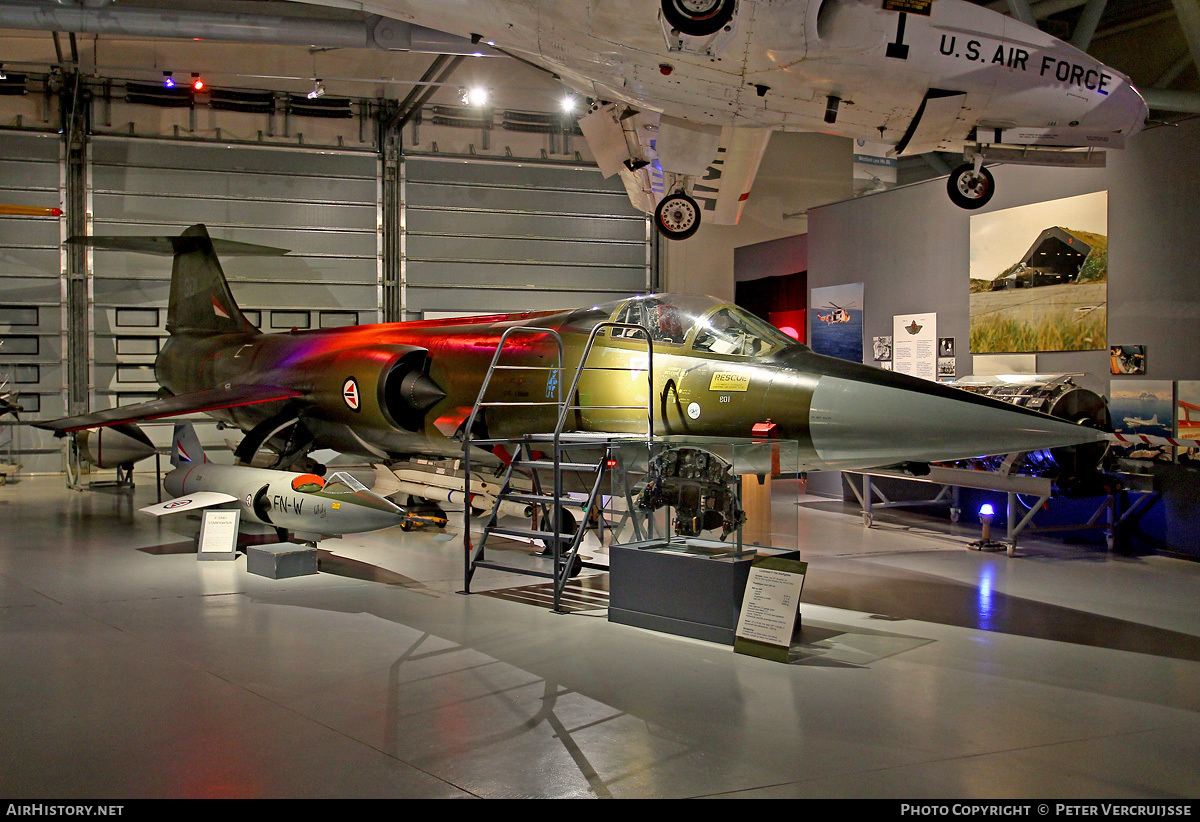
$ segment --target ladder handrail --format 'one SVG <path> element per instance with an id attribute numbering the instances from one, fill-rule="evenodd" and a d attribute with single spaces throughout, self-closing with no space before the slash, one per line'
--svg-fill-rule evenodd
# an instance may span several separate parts
<path id="1" fill-rule="evenodd" d="M 654 429 L 653 416 L 653 339 L 647 327 L 641 324 L 624 323 L 612 321 L 604 321 L 597 324 L 592 328 L 575 372 L 571 386 L 565 396 L 555 431 L 555 443 L 557 447 L 557 435 L 562 433 L 569 410 L 579 410 L 595 406 L 570 405 L 575 395 L 582 373 L 588 369 L 587 362 L 596 338 L 604 328 L 619 328 L 640 332 L 646 341 L 648 391 L 647 408 L 648 420 L 647 439 L 652 438 Z"/>
<path id="2" fill-rule="evenodd" d="M 463 540 L 464 554 L 464 591 L 469 592 L 474 559 L 471 544 L 471 491 L 470 454 L 472 434 L 477 416 L 482 405 L 498 362 L 510 337 L 517 333 L 525 333 L 533 335 L 550 335 L 555 341 L 557 349 L 557 377 L 556 383 L 557 401 L 560 405 L 563 399 L 562 390 L 563 346 L 561 336 L 555 329 L 530 326 L 514 326 L 506 329 L 500 337 L 463 432 L 464 504 L 463 522 L 464 526 Z"/>
<path id="3" fill-rule="evenodd" d="M 475 423 L 481 408 L 496 405 L 550 405 L 548 401 L 521 403 L 490 402 L 484 401 L 492 378 L 497 370 L 519 369 L 525 366 L 502 366 L 498 365 L 509 336 L 516 333 L 548 334 L 555 338 L 558 350 L 557 380 L 556 385 L 559 412 L 551 438 L 553 481 L 552 501 L 547 506 L 552 513 L 552 522 L 547 534 L 551 542 L 554 588 L 554 610 L 559 613 L 561 597 L 587 527 L 588 516 L 598 496 L 604 474 L 603 463 L 609 458 L 609 445 L 606 445 L 585 505 L 582 518 L 564 552 L 563 539 L 563 454 L 566 446 L 561 442 L 570 412 L 591 408 L 599 409 L 638 408 L 642 406 L 588 406 L 575 401 L 582 375 L 585 370 L 627 370 L 604 366 L 589 369 L 587 364 L 596 339 L 604 329 L 624 329 L 643 339 L 646 345 L 647 403 L 647 444 L 652 443 L 654 435 L 654 396 L 653 339 L 646 325 L 608 321 L 596 324 L 590 331 L 568 390 L 564 394 L 563 379 L 563 345 L 561 336 L 555 329 L 521 326 L 507 328 L 500 338 L 463 431 L 464 469 L 464 592 L 469 593 L 474 568 L 479 564 L 487 537 L 495 523 L 501 495 L 509 488 L 513 468 L 517 462 L 528 459 L 531 437 L 526 435 L 514 453 L 495 505 L 486 523 L 479 545 L 472 548 L 470 529 L 471 498 L 470 449 Z M 547 370 L 545 366 L 529 366 L 530 370 Z M 540 487 L 533 467 L 535 490 Z"/>
<path id="4" fill-rule="evenodd" d="M 556 343 L 557 349 L 559 378 L 556 384 L 556 388 L 558 393 L 557 402 L 562 403 L 562 383 L 561 376 L 563 364 L 563 345 L 561 336 L 555 329 L 530 326 L 515 326 L 507 329 L 502 333 L 482 383 L 471 413 L 466 422 L 463 439 L 465 451 L 470 440 L 476 418 L 480 408 L 484 403 L 484 398 L 504 347 L 510 336 L 515 333 L 544 334 L 552 336 Z M 535 368 L 540 369 L 544 366 L 529 366 Z"/>

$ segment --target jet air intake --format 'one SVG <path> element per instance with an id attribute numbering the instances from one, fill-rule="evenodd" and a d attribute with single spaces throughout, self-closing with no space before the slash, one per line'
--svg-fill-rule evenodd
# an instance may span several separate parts
<path id="1" fill-rule="evenodd" d="M 446 395 L 425 372 L 428 351 L 423 348 L 401 345 L 375 345 L 343 350 L 322 357 L 305 369 L 319 377 L 314 390 L 315 403 L 324 419 L 357 427 L 388 427 L 413 432 L 422 430 L 426 412 Z"/>

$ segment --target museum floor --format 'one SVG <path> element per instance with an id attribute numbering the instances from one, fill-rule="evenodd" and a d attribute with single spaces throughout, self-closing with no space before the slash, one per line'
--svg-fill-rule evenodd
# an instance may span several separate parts
<path id="1" fill-rule="evenodd" d="M 973 533 L 915 515 L 890 513 L 868 531 L 858 514 L 836 502 L 804 498 L 799 513 L 802 553 L 810 565 L 801 611 L 804 625 L 792 665 L 737 655 L 728 647 L 607 622 L 603 573 L 570 595 L 571 614 L 552 614 L 538 579 L 480 570 L 474 596 L 462 595 L 461 541 L 399 529 L 324 543 L 319 575 L 277 581 L 246 573 L 246 562 L 197 562 L 194 519 L 145 517 L 136 508 L 154 501 L 153 480 L 141 478 L 135 491 L 68 491 L 60 478 L 33 477 L 0 488 L 0 735 L 0 796 L 10 798 L 269 797 L 649 797 L 1153 798 L 1200 797 L 1200 564 L 1163 557 L 1112 557 L 1099 548 L 1028 539 L 1015 557 L 964 550 Z M 515 543 L 507 551 L 516 561 L 543 562 Z"/>

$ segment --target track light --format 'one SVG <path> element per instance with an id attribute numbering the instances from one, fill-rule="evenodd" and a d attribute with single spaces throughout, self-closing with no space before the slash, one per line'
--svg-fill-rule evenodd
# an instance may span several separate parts
<path id="1" fill-rule="evenodd" d="M 317 77 L 314 81 L 314 87 L 307 95 L 308 99 L 317 99 L 324 95 L 326 90 L 321 79 Z"/>
<path id="2" fill-rule="evenodd" d="M 173 78 L 171 71 L 163 71 L 163 84 L 165 88 L 170 89 L 175 88 L 176 84 Z"/>
<path id="3" fill-rule="evenodd" d="M 484 106 L 488 102 L 489 90 L 481 87 L 476 87 L 468 89 L 467 87 L 459 87 L 459 96 L 460 102 L 464 105 Z"/>

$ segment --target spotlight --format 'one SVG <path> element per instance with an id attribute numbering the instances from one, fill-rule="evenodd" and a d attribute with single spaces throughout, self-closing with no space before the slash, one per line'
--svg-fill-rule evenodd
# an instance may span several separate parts
<path id="1" fill-rule="evenodd" d="M 206 90 L 206 85 L 198 72 L 192 72 L 191 77 L 191 88 L 193 92 L 202 92 Z"/>
<path id="2" fill-rule="evenodd" d="M 176 84 L 173 78 L 171 71 L 163 71 L 163 84 L 165 88 L 170 89 L 175 88 Z"/>
<path id="3" fill-rule="evenodd" d="M 560 105 L 561 111 L 565 114 L 573 114 L 577 107 L 577 99 L 572 95 L 567 95 L 562 98 Z"/>
<path id="4" fill-rule="evenodd" d="M 489 89 L 479 87 L 469 88 L 465 87 L 459 87 L 459 96 L 460 102 L 464 105 L 485 106 L 488 100 L 489 94 Z"/>
<path id="5" fill-rule="evenodd" d="M 314 87 L 307 95 L 308 99 L 316 99 L 324 95 L 326 90 L 321 79 L 317 77 L 314 81 Z"/>

